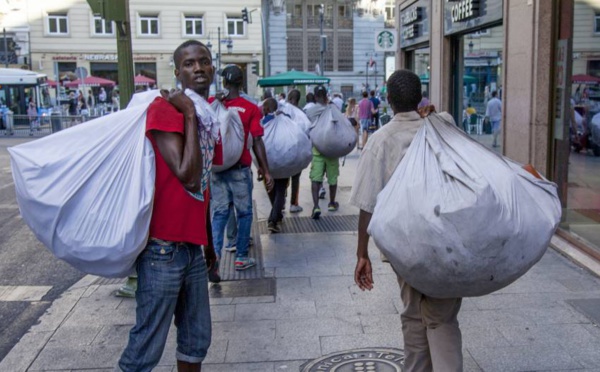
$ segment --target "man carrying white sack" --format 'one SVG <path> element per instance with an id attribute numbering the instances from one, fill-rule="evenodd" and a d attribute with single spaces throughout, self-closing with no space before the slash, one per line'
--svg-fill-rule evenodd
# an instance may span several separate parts
<path id="1" fill-rule="evenodd" d="M 207 269 L 214 265 L 216 258 L 212 243 L 209 209 L 209 199 L 208 180 L 213 153 L 214 140 L 207 134 L 215 123 L 198 119 L 194 103 L 183 91 L 189 89 L 206 99 L 214 73 L 210 50 L 203 44 L 194 40 L 183 42 L 174 52 L 175 75 L 182 85 L 182 90 L 171 90 L 166 101 L 163 97 L 156 98 L 148 108 L 146 123 L 146 132 L 155 152 L 156 170 L 154 203 L 147 246 L 137 259 L 138 287 L 136 293 L 136 323 L 130 332 L 128 344 L 118 363 L 120 370 L 126 372 L 150 371 L 158 364 L 162 355 L 173 318 L 177 329 L 177 345 L 176 354 L 178 371 L 199 371 L 211 342 L 211 321 L 208 292 Z"/>
<path id="2" fill-rule="evenodd" d="M 357 263 L 355 271 L 355 281 L 361 290 L 371 290 L 374 284 L 371 263 L 368 253 L 369 236 L 367 230 L 377 200 L 377 196 L 383 189 L 406 153 L 415 135 L 423 124 L 423 120 L 417 111 L 421 97 L 421 81 L 417 75 L 407 70 L 398 70 L 391 75 L 387 82 L 388 101 L 395 115 L 393 119 L 372 136 L 361 154 L 357 172 L 361 177 L 355 177 L 350 203 L 360 208 L 359 224 L 358 228 Z M 402 327 L 405 349 L 405 370 L 410 372 L 427 371 L 462 371 L 463 362 L 462 353 L 462 340 L 457 318 L 462 298 L 437 299 L 425 296 L 398 277 L 404 307 L 401 315 Z"/>

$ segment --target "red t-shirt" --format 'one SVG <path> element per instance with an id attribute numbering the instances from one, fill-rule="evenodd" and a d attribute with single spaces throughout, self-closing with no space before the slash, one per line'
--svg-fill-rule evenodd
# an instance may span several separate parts
<path id="1" fill-rule="evenodd" d="M 226 108 L 235 110 L 238 112 L 244 127 L 244 149 L 239 161 L 242 165 L 250 166 L 252 162 L 252 158 L 248 149 L 247 149 L 248 135 L 251 134 L 253 138 L 264 136 L 264 130 L 260 123 L 262 116 L 262 114 L 258 106 L 244 98 L 239 97 L 232 99 L 227 99 L 222 102 Z M 212 97 L 208 100 L 211 104 L 216 98 Z"/>
<path id="2" fill-rule="evenodd" d="M 206 216 L 208 204 L 191 196 L 168 166 L 160 152 L 152 135 L 151 130 L 184 134 L 184 116 L 164 99 L 159 97 L 152 102 L 147 111 L 146 128 L 146 136 L 151 142 L 155 153 L 156 173 L 154 203 L 150 227 L 150 237 L 169 241 L 184 242 L 201 245 L 208 244 Z M 204 193 L 204 200 L 208 200 L 208 188 Z"/>

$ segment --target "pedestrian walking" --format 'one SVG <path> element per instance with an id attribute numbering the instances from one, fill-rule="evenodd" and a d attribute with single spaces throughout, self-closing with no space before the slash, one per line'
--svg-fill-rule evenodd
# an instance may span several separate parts
<path id="1" fill-rule="evenodd" d="M 379 128 L 379 107 L 381 103 L 381 101 L 377 98 L 375 89 L 370 92 L 370 96 L 369 100 L 372 102 L 373 106 L 373 110 L 371 127 L 370 128 L 371 132 L 373 132 Z"/>
<path id="2" fill-rule="evenodd" d="M 151 371 L 160 361 L 174 315 L 177 329 L 177 371 L 199 371 L 211 342 L 211 319 L 208 292 L 207 271 L 215 262 L 216 258 L 210 237 L 211 228 L 209 210 L 208 172 L 203 173 L 203 163 L 211 160 L 214 143 L 203 143 L 202 150 L 200 144 L 199 127 L 215 123 L 199 123 L 192 100 L 183 93 L 188 88 L 207 99 L 214 72 L 210 50 L 203 44 L 194 40 L 183 42 L 174 52 L 175 75 L 183 90 L 171 90 L 167 98 L 157 97 L 148 108 L 146 123 L 146 135 L 152 144 L 155 153 L 156 169 L 154 204 L 147 245 L 137 260 L 138 287 L 136 293 L 136 323 L 129 334 L 129 341 L 118 363 L 120 370 L 126 372 Z"/>
<path id="3" fill-rule="evenodd" d="M 372 116 L 374 112 L 374 107 L 372 101 L 368 99 L 368 94 L 365 90 L 362 94 L 362 98 L 358 105 L 359 109 L 360 128 L 362 132 L 362 139 L 361 144 L 358 148 L 359 150 L 363 149 L 367 142 L 368 136 L 368 131 L 371 125 L 372 121 Z"/>
<path id="4" fill-rule="evenodd" d="M 329 185 L 330 197 L 330 201 L 328 205 L 328 211 L 333 212 L 339 210 L 339 204 L 336 200 L 337 184 L 339 173 L 339 158 L 328 158 L 324 156 L 313 146 L 313 157 L 310 171 L 311 189 L 313 201 L 313 209 L 310 217 L 314 219 L 320 219 L 321 211 L 319 204 L 320 194 L 324 195 L 321 190 L 325 175 L 327 175 L 327 181 Z M 314 88 L 315 105 L 307 111 L 307 115 L 310 121 L 314 124 L 319 118 L 323 110 L 323 106 L 330 104 L 327 97 L 327 90 L 323 85 L 319 85 Z"/>
<path id="5" fill-rule="evenodd" d="M 273 188 L 273 181 L 270 175 L 264 145 L 262 138 L 264 131 L 260 123 L 262 115 L 259 109 L 256 105 L 240 96 L 240 92 L 243 82 L 243 73 L 238 65 L 228 65 L 222 70 L 223 85 L 228 95 L 211 98 L 211 103 L 215 99 L 220 98 L 227 109 L 237 111 L 244 127 L 244 149 L 238 162 L 227 170 L 213 174 L 211 181 L 211 208 L 213 216 L 212 236 L 215 249 L 218 259 L 222 257 L 225 228 L 230 216 L 230 204 L 234 204 L 237 220 L 237 239 L 235 247 L 236 257 L 234 265 L 236 270 L 244 270 L 256 265 L 256 260 L 248 256 L 253 215 L 252 196 L 253 185 L 251 169 L 252 158 L 247 148 L 248 138 L 251 134 L 253 141 L 252 147 L 259 166 L 258 172 L 260 177 L 264 177 L 268 192 Z M 218 265 L 210 271 L 210 281 L 219 280 Z"/>
<path id="6" fill-rule="evenodd" d="M 354 280 L 361 290 L 371 290 L 374 285 L 371 263 L 368 252 L 369 237 L 367 230 L 379 194 L 387 184 L 398 165 L 402 160 L 415 135 L 422 125 L 423 120 L 417 111 L 421 96 L 421 82 L 418 76 L 409 70 L 400 70 L 393 73 L 387 81 L 388 101 L 395 115 L 393 119 L 380 130 L 374 134 L 361 154 L 353 187 L 350 203 L 360 208 L 358 231 L 357 261 Z M 403 306 L 401 317 L 405 359 L 404 364 L 406 372 L 433 371 L 457 372 L 462 371 L 462 340 L 457 318 L 461 303 L 461 298 L 433 298 L 425 295 L 413 288 L 400 277 L 398 278 Z"/>
<path id="7" fill-rule="evenodd" d="M 291 177 L 291 193 L 290 206 L 289 211 L 292 213 L 298 213 L 303 211 L 303 208 L 299 204 L 299 194 L 301 171 L 299 173 Z M 294 106 L 299 109 L 300 91 L 295 88 L 288 93 L 287 104 Z"/>
<path id="8" fill-rule="evenodd" d="M 490 120 L 492 128 L 493 142 L 492 147 L 498 147 L 497 138 L 501 131 L 502 105 L 501 101 L 497 96 L 497 91 L 493 91 L 491 94 L 491 98 L 488 102 L 486 107 L 486 111 L 485 115 Z"/>
<path id="9" fill-rule="evenodd" d="M 358 138 L 359 130 L 359 108 L 357 104 L 356 99 L 352 97 L 353 98 L 349 98 L 347 107 L 346 108 L 345 116 L 346 116 L 355 130 Z M 357 143 L 357 148 L 358 146 L 358 141 Z"/>

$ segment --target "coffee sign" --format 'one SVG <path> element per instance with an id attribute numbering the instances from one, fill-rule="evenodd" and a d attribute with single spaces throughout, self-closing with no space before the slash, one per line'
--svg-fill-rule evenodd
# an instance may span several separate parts
<path id="1" fill-rule="evenodd" d="M 413 3 L 400 11 L 400 32 L 401 47 L 404 48 L 413 45 L 429 42 L 429 14 L 430 1 L 426 0 L 420 0 Z"/>
<path id="2" fill-rule="evenodd" d="M 479 0 L 447 0 L 447 2 L 455 3 L 451 7 L 451 14 L 452 22 L 461 22 L 469 19 L 474 18 L 479 16 Z"/>

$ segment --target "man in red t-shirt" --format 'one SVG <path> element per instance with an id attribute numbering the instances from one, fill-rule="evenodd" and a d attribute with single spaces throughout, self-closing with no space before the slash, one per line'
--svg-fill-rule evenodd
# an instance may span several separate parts
<path id="1" fill-rule="evenodd" d="M 226 108 L 237 111 L 243 124 L 245 141 L 242 154 L 238 162 L 230 168 L 221 172 L 213 172 L 211 179 L 211 205 L 213 217 L 212 224 L 213 241 L 216 253 L 220 258 L 223 245 L 225 228 L 229 219 L 230 205 L 234 205 L 237 218 L 237 238 L 235 247 L 236 253 L 235 270 L 244 270 L 256 265 L 255 259 L 248 257 L 248 252 L 253 215 L 252 196 L 253 184 L 251 170 L 252 158 L 247 146 L 250 134 L 252 138 L 252 147 L 259 166 L 258 173 L 264 177 L 269 191 L 273 188 L 273 182 L 269 172 L 265 149 L 262 139 L 264 132 L 260 122 L 262 115 L 257 105 L 240 96 L 240 90 L 243 83 L 243 73 L 239 66 L 229 65 L 222 70 L 223 86 L 228 92 L 222 101 Z M 214 270 L 211 274 L 211 280 L 219 276 Z"/>
<path id="2" fill-rule="evenodd" d="M 155 153 L 156 173 L 154 202 L 148 244 L 137 260 L 138 286 L 136 293 L 136 324 L 131 330 L 128 344 L 119 361 L 119 368 L 124 372 L 151 371 L 158 363 L 162 355 L 173 316 L 178 331 L 176 355 L 178 371 L 199 371 L 211 341 L 211 322 L 207 282 L 207 267 L 214 265 L 216 258 L 212 244 L 211 228 L 209 216 L 208 188 L 202 180 L 203 162 L 211 157 L 203 156 L 206 146 L 201 147 L 198 127 L 214 124 L 199 122 L 192 100 L 183 93 L 189 88 L 206 99 L 214 72 L 211 54 L 205 45 L 197 41 L 191 40 L 183 43 L 174 51 L 175 74 L 184 90 L 173 90 L 164 98 L 156 98 L 148 108 L 146 123 L 146 136 L 151 142 Z"/>

